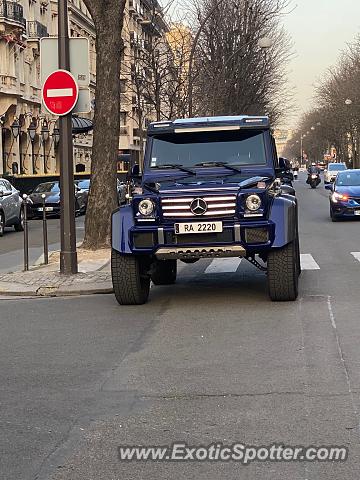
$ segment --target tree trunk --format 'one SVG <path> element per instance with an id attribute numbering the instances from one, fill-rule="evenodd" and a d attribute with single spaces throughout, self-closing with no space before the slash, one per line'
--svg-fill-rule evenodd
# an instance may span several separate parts
<path id="1" fill-rule="evenodd" d="M 126 0 L 85 0 L 85 4 L 89 10 L 95 24 L 97 57 L 94 132 L 91 171 L 91 181 L 85 225 L 85 236 L 83 244 L 83 248 L 95 250 L 109 245 L 111 228 L 111 212 L 117 207 L 117 193 L 116 176 L 119 142 L 120 120 L 120 71 L 121 59 L 120 55 L 122 46 L 121 34 L 123 25 L 123 14 Z"/>

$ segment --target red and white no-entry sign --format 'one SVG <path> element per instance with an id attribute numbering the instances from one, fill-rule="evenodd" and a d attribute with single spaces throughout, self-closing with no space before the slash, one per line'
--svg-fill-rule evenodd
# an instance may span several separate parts
<path id="1" fill-rule="evenodd" d="M 78 100 L 79 92 L 79 88 L 73 75 L 69 72 L 65 70 L 57 70 L 48 76 L 42 88 L 42 96 L 43 102 L 48 111 L 53 114 L 59 116 L 64 116 L 71 112 L 74 108 Z"/>

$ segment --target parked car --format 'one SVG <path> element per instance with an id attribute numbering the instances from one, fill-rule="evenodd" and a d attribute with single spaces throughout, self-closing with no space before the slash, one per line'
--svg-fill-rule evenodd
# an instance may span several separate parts
<path id="1" fill-rule="evenodd" d="M 6 227 L 14 227 L 16 231 L 22 231 L 24 227 L 24 218 L 23 203 L 18 191 L 11 184 L 7 179 L 0 178 L 0 237 L 2 237 Z"/>
<path id="2" fill-rule="evenodd" d="M 31 213 L 33 218 L 40 217 L 43 215 L 44 201 L 45 199 L 45 210 L 49 216 L 60 216 L 60 185 L 58 181 L 53 181 L 51 182 L 41 183 L 35 188 L 29 196 Z M 75 210 L 76 214 L 80 214 L 86 212 L 87 200 L 87 193 L 79 188 L 76 184 L 74 184 L 75 204 Z M 46 195 L 44 200 L 41 195 Z"/>
<path id="3" fill-rule="evenodd" d="M 90 179 L 85 179 L 83 180 L 76 180 L 75 183 L 76 185 L 79 189 L 79 193 L 83 193 L 84 194 L 84 198 L 86 198 L 86 205 L 87 207 L 88 196 L 90 188 Z M 118 200 L 120 206 L 126 202 L 126 184 L 118 179 L 117 180 L 117 184 Z M 86 207 L 85 210 L 86 212 Z"/>
<path id="4" fill-rule="evenodd" d="M 337 221 L 340 217 L 349 218 L 360 217 L 360 169 L 355 170 L 348 170 L 345 172 L 340 172 L 337 176 L 334 184 L 330 185 L 328 184 L 325 188 L 331 191 L 330 196 L 330 216 L 333 221 Z"/>
<path id="5" fill-rule="evenodd" d="M 347 169 L 345 163 L 329 163 L 327 169 L 325 169 L 324 174 L 324 183 L 326 184 L 330 183 L 335 180 L 336 176 L 338 173 Z"/>

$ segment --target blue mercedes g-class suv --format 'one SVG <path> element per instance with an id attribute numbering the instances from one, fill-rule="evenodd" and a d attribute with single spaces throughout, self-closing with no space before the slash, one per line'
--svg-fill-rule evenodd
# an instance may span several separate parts
<path id="1" fill-rule="evenodd" d="M 202 258 L 229 257 L 244 257 L 267 274 L 270 299 L 277 301 L 292 301 L 297 299 L 300 263 L 297 202 L 293 190 L 281 182 L 282 172 L 278 162 L 275 143 L 267 117 L 234 116 L 185 119 L 153 123 L 149 125 L 143 171 L 136 165 L 132 168 L 132 180 L 139 183 L 134 193 L 129 195 L 128 204 L 117 209 L 112 215 L 112 277 L 116 299 L 121 305 L 144 304 L 148 299 L 151 280 L 156 285 L 174 284 L 176 280 L 178 260 L 187 263 L 193 263 Z"/>

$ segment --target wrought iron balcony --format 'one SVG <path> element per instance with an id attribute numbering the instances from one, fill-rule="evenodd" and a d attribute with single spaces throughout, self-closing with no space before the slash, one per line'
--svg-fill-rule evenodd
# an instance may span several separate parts
<path id="1" fill-rule="evenodd" d="M 28 38 L 33 39 L 38 39 L 49 36 L 48 31 L 46 26 L 42 24 L 38 21 L 28 21 L 27 24 L 27 32 Z"/>
<path id="2" fill-rule="evenodd" d="M 26 27 L 26 21 L 23 15 L 23 7 L 19 4 L 12 1 L 0 0 L 0 22 L 4 21 L 13 24 L 15 24 L 23 29 L 27 28 Z"/>

